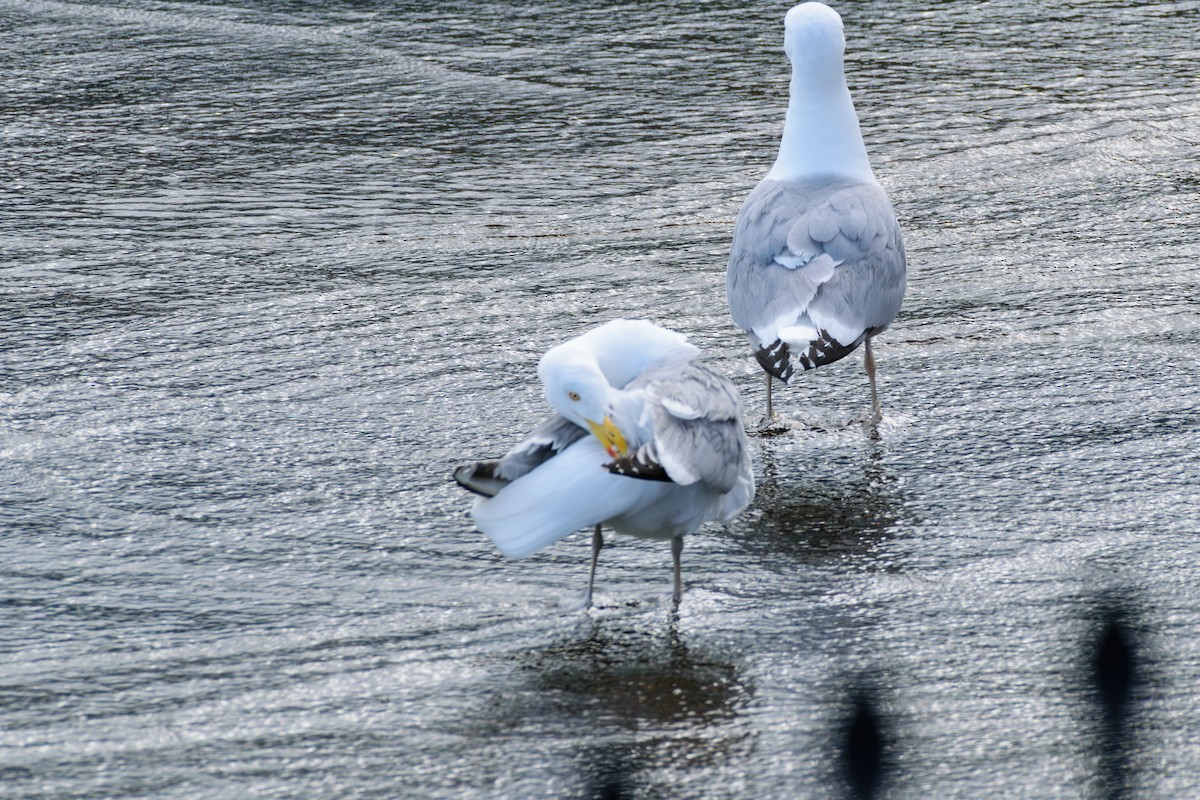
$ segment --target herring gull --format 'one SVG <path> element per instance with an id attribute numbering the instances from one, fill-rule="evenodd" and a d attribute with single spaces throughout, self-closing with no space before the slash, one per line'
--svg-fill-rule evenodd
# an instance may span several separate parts
<path id="1" fill-rule="evenodd" d="M 790 384 L 797 373 L 842 359 L 863 343 L 865 369 L 870 382 L 871 404 L 870 424 L 881 420 L 871 340 L 891 324 L 900 308 L 906 284 L 906 258 L 901 232 L 891 205 L 870 166 L 858 120 L 845 80 L 843 58 L 845 43 L 841 17 L 822 3 L 809 2 L 793 7 L 785 17 L 785 51 L 792 65 L 789 101 L 777 161 L 745 201 L 736 221 L 727 275 L 727 293 L 733 321 L 747 333 L 754 356 L 766 373 L 767 408 L 763 426 L 777 422 L 771 399 L 772 377 Z"/>
<path id="2" fill-rule="evenodd" d="M 754 483 L 736 387 L 695 360 L 700 353 L 683 335 L 644 321 L 617 319 L 548 350 L 537 367 L 549 403 L 557 412 L 499 459 L 460 465 L 453 474 L 460 485 L 482 495 L 471 512 L 476 524 L 506 557 L 521 558 L 535 553 L 575 531 L 594 526 L 591 564 L 585 603 L 590 606 L 598 556 L 603 543 L 601 525 L 642 538 L 671 539 L 674 570 L 673 600 L 678 603 L 682 592 L 680 558 L 683 537 L 710 520 L 730 520 L 751 502 Z"/>

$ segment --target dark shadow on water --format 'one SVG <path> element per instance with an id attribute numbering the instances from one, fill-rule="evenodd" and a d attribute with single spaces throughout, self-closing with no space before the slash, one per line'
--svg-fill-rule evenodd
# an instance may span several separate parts
<path id="1" fill-rule="evenodd" d="M 740 540 L 747 551 L 762 556 L 777 569 L 789 569 L 797 562 L 813 562 L 849 555 L 869 555 L 905 515 L 905 504 L 901 485 L 882 462 L 882 445 L 866 440 L 863 451 L 850 463 L 828 463 L 806 468 L 766 450 L 754 501 L 731 531 L 731 537 Z"/>
<path id="2" fill-rule="evenodd" d="M 701 728 L 731 719 L 748 698 L 749 689 L 742 681 L 735 665 L 719 657 L 690 648 L 671 627 L 666 631 L 642 630 L 615 620 L 595 621 L 587 638 L 551 647 L 530 655 L 525 668 L 538 689 L 554 697 L 561 710 L 568 713 L 589 713 L 611 725 L 632 730 L 685 722 Z"/>
<path id="3" fill-rule="evenodd" d="M 852 800 L 870 800 L 880 796 L 894 780 L 897 765 L 898 725 L 890 706 L 886 675 L 881 673 L 873 675 L 864 674 L 844 681 L 840 697 L 832 698 L 832 703 L 838 710 L 839 720 L 830 732 L 830 741 L 833 751 L 827 760 L 833 767 L 828 783 L 841 791 L 837 795 Z"/>
<path id="4" fill-rule="evenodd" d="M 580 765 L 584 787 L 582 797 L 586 800 L 617 800 L 633 796 L 636 788 L 635 773 L 640 760 L 635 744 L 628 742 L 608 742 L 603 744 L 585 747 L 580 754 Z"/>
<path id="5" fill-rule="evenodd" d="M 665 767 L 708 767 L 732 763 L 749 756 L 754 740 L 748 726 L 736 723 L 754 693 L 733 662 L 717 654 L 691 647 L 676 633 L 674 624 L 640 627 L 637 620 L 596 620 L 580 637 L 527 654 L 519 667 L 527 675 L 525 690 L 519 692 L 523 733 L 572 740 L 583 797 L 608 798 L 655 795 L 651 777 Z"/>
<path id="6" fill-rule="evenodd" d="M 1146 701 L 1160 681 L 1151 649 L 1146 645 L 1151 633 L 1146 624 L 1147 610 L 1129 590 L 1103 590 L 1085 604 L 1086 630 L 1076 662 L 1075 690 L 1083 701 L 1081 727 L 1090 733 L 1087 740 L 1096 769 L 1095 796 L 1104 800 L 1121 800 L 1133 796 L 1134 766 L 1138 754 L 1145 745 L 1140 732 L 1148 721 L 1145 709 Z"/>

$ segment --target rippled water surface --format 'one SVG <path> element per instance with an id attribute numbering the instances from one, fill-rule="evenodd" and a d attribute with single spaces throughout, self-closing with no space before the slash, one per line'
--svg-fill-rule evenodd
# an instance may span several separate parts
<path id="1" fill-rule="evenodd" d="M 1197 2 L 843 2 L 850 81 L 873 162 L 902 219 L 911 263 L 905 310 L 876 348 L 886 417 L 875 438 L 839 424 L 867 407 L 859 356 L 809 374 L 779 396 L 784 410 L 814 427 L 752 442 L 759 495 L 740 519 L 690 536 L 684 551 L 685 599 L 672 614 L 667 545 L 613 536 L 599 569 L 596 609 L 580 612 L 589 538 L 581 533 L 524 562 L 505 562 L 469 524 L 469 499 L 448 477 L 455 462 L 498 454 L 546 413 L 533 370 L 546 347 L 613 316 L 647 317 L 688 333 L 761 414 L 763 384 L 724 302 L 724 271 L 735 210 L 772 161 L 787 99 L 781 3 L 588 3 L 0 2 L 0 654 L 0 796 L 28 798 L 421 797 L 832 797 L 846 693 L 873 685 L 893 761 L 888 797 L 1076 798 L 1099 792 L 1095 715 L 1081 665 L 1100 602 L 1124 603 L 1143 666 L 1127 740 L 1136 796 L 1180 799 L 1200 792 L 1200 489 L 1200 280 L 1200 100 Z"/>

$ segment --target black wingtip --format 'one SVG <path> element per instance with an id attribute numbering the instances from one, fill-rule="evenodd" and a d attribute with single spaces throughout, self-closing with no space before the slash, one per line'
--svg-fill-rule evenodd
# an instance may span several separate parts
<path id="1" fill-rule="evenodd" d="M 672 479 L 662 465 L 650 459 L 642 457 L 642 452 L 640 451 L 629 456 L 617 459 L 603 466 L 611 473 L 623 476 L 645 480 L 672 482 Z"/>
<path id="2" fill-rule="evenodd" d="M 791 362 L 790 349 L 788 343 L 778 339 L 772 343 L 757 350 L 754 355 L 761 367 L 773 377 L 786 383 L 790 381 L 794 374 L 795 370 Z"/>
<path id="3" fill-rule="evenodd" d="M 484 497 L 493 497 L 509 482 L 496 476 L 494 471 L 497 462 L 474 462 L 458 466 L 453 472 L 452 477 L 462 488 Z"/>
<path id="4" fill-rule="evenodd" d="M 840 360 L 855 350 L 873 329 L 866 331 L 847 346 L 838 341 L 826 330 L 822 329 L 815 340 L 811 341 L 803 351 L 793 354 L 790 344 L 778 339 L 754 352 L 756 359 L 762 368 L 774 377 L 786 383 L 791 381 L 797 369 L 810 370 Z"/>

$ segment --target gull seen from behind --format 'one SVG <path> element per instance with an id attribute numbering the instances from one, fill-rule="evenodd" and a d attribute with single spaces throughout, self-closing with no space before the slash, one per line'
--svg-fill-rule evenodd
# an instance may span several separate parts
<path id="1" fill-rule="evenodd" d="M 760 429 L 782 429 L 772 404 L 772 379 L 791 383 L 797 373 L 840 360 L 863 343 L 865 369 L 870 382 L 871 411 L 867 421 L 873 425 L 883 417 L 876 385 L 872 338 L 890 326 L 900 308 L 906 285 L 906 257 L 901 232 L 888 197 L 872 171 L 844 74 L 844 35 L 840 15 L 821 3 L 809 2 L 793 7 L 785 17 L 785 50 L 792 65 L 789 101 L 778 156 L 770 171 L 745 200 L 736 222 L 727 275 L 727 294 L 733 321 L 747 333 L 754 356 L 766 373 L 766 412 Z"/>

